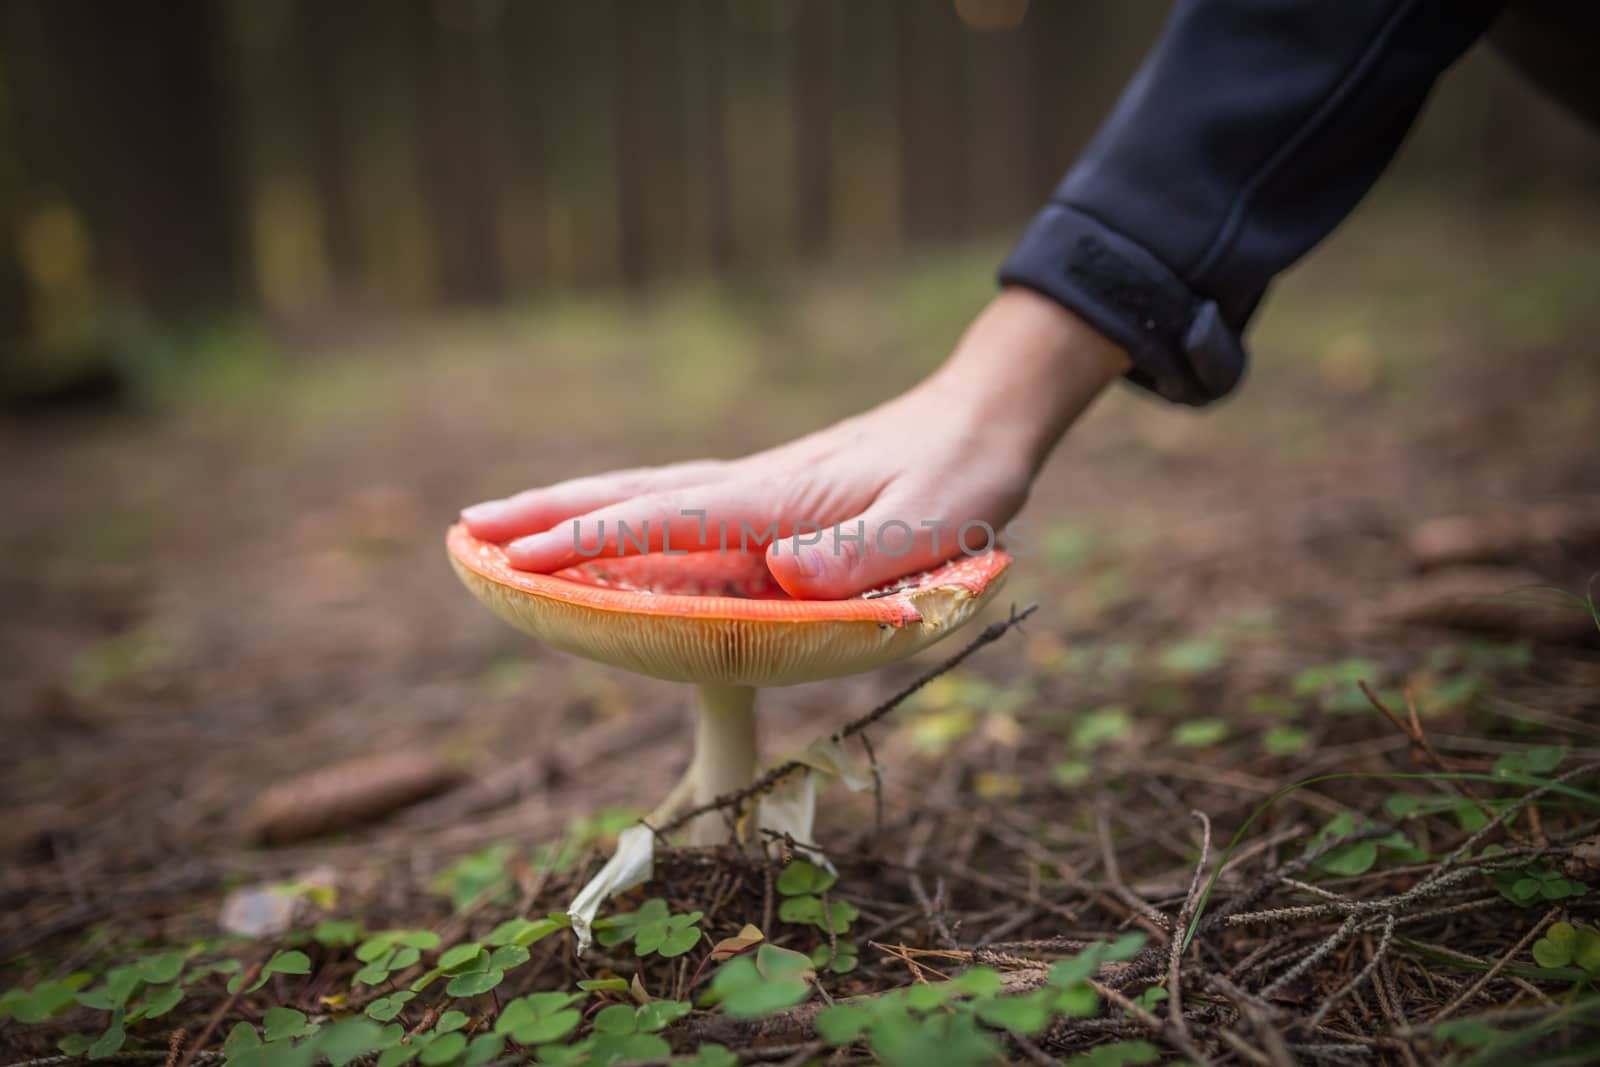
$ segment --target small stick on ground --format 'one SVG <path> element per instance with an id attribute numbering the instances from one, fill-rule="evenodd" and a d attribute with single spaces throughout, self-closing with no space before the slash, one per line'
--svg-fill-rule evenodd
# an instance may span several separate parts
<path id="1" fill-rule="evenodd" d="M 1413 692 L 1409 687 L 1404 691 L 1409 719 L 1403 720 L 1381 700 L 1365 679 L 1360 679 L 1357 684 L 1370 703 L 1407 737 L 1415 748 L 1423 754 L 1428 764 L 1441 773 L 1453 773 L 1461 768 L 1444 760 L 1429 741 L 1421 724 Z M 1465 782 L 1451 781 L 1451 786 L 1467 799 L 1471 801 L 1486 818 L 1492 818 L 1493 813 Z"/>
<path id="2" fill-rule="evenodd" d="M 1475 982 L 1431 1017 L 1430 1024 L 1443 1021 L 1478 994 L 1490 982 L 1542 931 L 1560 914 L 1560 906 L 1553 906 L 1534 927 L 1529 930 Z"/>
<path id="3" fill-rule="evenodd" d="M 1161 936 L 1171 939 L 1173 934 L 1166 928 L 1168 921 L 1165 915 L 1135 893 L 1124 883 L 1111 839 L 1109 823 L 1102 807 L 1096 814 L 1096 830 L 1101 851 L 1102 861 L 1111 892 L 1123 903 L 1148 919 L 1160 929 Z"/>
<path id="4" fill-rule="evenodd" d="M 1307 1024 L 1307 1029 L 1314 1030 L 1320 1025 L 1334 1006 L 1345 996 L 1354 992 L 1370 977 L 1374 975 L 1386 957 L 1392 943 L 1396 920 L 1395 915 L 1391 912 L 1384 917 L 1385 922 L 1383 936 L 1367 964 L 1352 978 L 1337 990 L 1326 998 L 1313 1014 Z"/>
<path id="5" fill-rule="evenodd" d="M 1202 875 L 1208 862 L 1211 843 L 1211 825 L 1208 816 L 1198 810 L 1190 812 L 1200 821 L 1202 828 L 1202 839 L 1200 855 L 1170 940 L 1167 981 L 1169 1021 L 1173 1027 L 1187 1038 L 1188 1028 L 1183 1013 L 1180 981 L 1181 961 L 1186 939 L 1186 932 L 1192 918 L 1202 881 Z"/>
<path id="6" fill-rule="evenodd" d="M 180 1027 L 173 1030 L 169 1038 L 169 1044 L 166 1067 L 175 1067 L 182 1050 L 187 1031 Z"/>
<path id="7" fill-rule="evenodd" d="M 1169 1041 L 1181 1052 L 1197 1063 L 1208 1064 L 1212 1062 L 1196 1045 L 1186 1029 L 1180 1033 L 1176 1028 L 1164 1023 L 1147 1010 L 1119 991 L 1093 978 L 1088 978 L 1087 982 L 1105 1000 L 1133 1016 L 1136 1020 L 1144 1024 L 1153 1034 Z"/>
<path id="8" fill-rule="evenodd" d="M 189 1067 L 226 1015 L 238 1000 L 243 990 L 249 987 L 260 974 L 264 963 L 258 960 L 250 965 L 243 973 L 235 989 L 214 1012 L 188 1051 L 178 1063 L 178 1067 Z"/>
<path id="9" fill-rule="evenodd" d="M 1007 619 L 990 624 L 965 647 L 862 716 L 832 735 L 832 740 L 841 742 L 860 733 L 876 723 L 930 682 L 958 666 L 978 650 L 998 640 L 1033 614 L 1039 605 L 1033 604 L 1019 611 L 1014 608 Z M 689 809 L 655 831 L 658 835 L 665 836 L 681 828 L 697 817 L 717 810 L 732 811 L 741 810 L 745 802 L 768 792 L 788 775 L 807 768 L 806 764 L 791 759 L 775 766 L 750 785 Z"/>

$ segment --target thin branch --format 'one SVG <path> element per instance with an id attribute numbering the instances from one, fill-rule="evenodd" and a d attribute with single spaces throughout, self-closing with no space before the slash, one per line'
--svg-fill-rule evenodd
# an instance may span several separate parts
<path id="1" fill-rule="evenodd" d="M 1443 1021 L 1478 994 L 1492 980 L 1542 931 L 1559 915 L 1561 909 L 1559 905 L 1551 907 L 1538 923 L 1530 929 L 1473 984 L 1431 1017 L 1430 1024 Z"/>
<path id="2" fill-rule="evenodd" d="M 978 650 L 995 642 L 1034 613 L 1039 605 L 1033 604 L 1019 611 L 1013 608 L 1008 618 L 989 625 L 965 647 L 871 710 L 832 735 L 833 740 L 842 741 L 860 733 L 876 723 L 930 682 L 958 666 Z M 684 812 L 663 826 L 653 829 L 657 835 L 664 836 L 681 828 L 697 817 L 718 810 L 737 811 L 750 799 L 764 795 L 788 775 L 807 768 L 806 764 L 791 759 L 775 766 L 750 785 L 721 796 Z"/>
<path id="3" fill-rule="evenodd" d="M 1200 855 L 1175 926 L 1176 932 L 1187 929 L 1196 905 L 1211 846 L 1211 826 L 1209 817 L 1196 809 L 1190 813 L 1200 821 L 1202 828 L 1202 839 Z M 1188 1033 L 1187 1023 L 1183 1015 L 1180 976 L 1184 939 L 1175 935 L 1170 940 L 1167 981 L 1169 1020 L 1172 1026 L 1187 1037 Z"/>

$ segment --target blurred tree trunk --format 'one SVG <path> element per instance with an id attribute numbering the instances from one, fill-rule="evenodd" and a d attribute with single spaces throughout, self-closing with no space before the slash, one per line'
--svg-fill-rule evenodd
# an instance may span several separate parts
<path id="1" fill-rule="evenodd" d="M 1074 64 L 1068 60 L 1072 44 L 1088 26 L 1090 16 L 1061 4 L 1031 3 L 1023 24 L 1033 54 L 1028 69 L 1029 81 L 1028 94 L 1034 102 L 1034 122 L 1026 152 L 1031 182 L 1041 202 L 1052 187 L 1065 174 L 1081 130 L 1073 130 L 1073 95 L 1078 86 L 1074 86 Z"/>
<path id="2" fill-rule="evenodd" d="M 792 252 L 794 244 L 792 208 L 796 184 L 793 140 L 788 131 L 792 118 L 793 19 L 799 8 L 783 4 L 730 4 L 726 9 L 731 23 L 722 96 L 725 111 L 733 237 L 737 257 L 744 263 L 768 265 L 785 260 Z"/>
<path id="3" fill-rule="evenodd" d="M 0 106 L 0 236 L 9 238 L 0 249 L 0 375 L 7 379 L 21 373 L 22 345 L 33 329 L 27 282 L 23 272 L 19 237 L 24 218 L 29 178 L 23 164 L 23 152 L 16 108 Z M 12 54 L 5 46 L 13 40 L 13 26 L 0 21 L 0 99 L 9 102 L 17 99 L 19 86 Z"/>
<path id="4" fill-rule="evenodd" d="M 310 16 L 301 4 L 260 5 L 244 0 L 231 0 L 217 8 L 226 19 L 217 43 L 221 66 L 227 71 L 229 96 L 234 102 L 234 127 L 241 172 L 236 197 L 248 241 L 253 288 L 258 306 L 275 316 L 297 317 L 321 306 L 329 294 L 329 267 L 324 238 L 326 213 L 317 193 L 314 153 L 310 145 L 310 112 L 317 104 L 309 88 L 302 21 Z"/>
<path id="5" fill-rule="evenodd" d="M 1030 89 L 1035 102 L 1031 175 L 1040 202 L 1064 174 L 1114 106 L 1142 60 L 1156 42 L 1166 17 L 1167 4 L 1074 4 L 1035 2 L 1029 8 L 1022 29 L 1032 49 Z"/>
<path id="6" fill-rule="evenodd" d="M 422 305 L 436 298 L 438 268 L 428 194 L 424 126 L 420 115 L 422 92 L 412 17 L 389 0 L 339 0 L 354 13 L 345 28 L 357 37 L 348 42 L 343 54 L 345 114 L 355 117 L 346 127 L 346 187 L 361 273 L 360 286 L 363 294 L 389 305 Z"/>
<path id="7" fill-rule="evenodd" d="M 355 4 L 315 2 L 301 4 L 294 47 L 304 71 L 305 120 L 310 129 L 310 162 L 322 223 L 322 236 L 332 291 L 343 294 L 355 288 L 362 266 L 350 185 L 351 95 L 347 82 L 350 56 L 356 48 L 370 47 L 366 34 L 368 12 Z"/>
<path id="8" fill-rule="evenodd" d="M 899 57 L 895 49 L 896 11 L 888 4 L 851 4 L 838 42 L 840 107 L 835 117 L 829 238 L 830 248 L 841 253 L 880 255 L 892 252 L 902 240 L 899 107 L 897 101 Z"/>
<path id="9" fill-rule="evenodd" d="M 508 285 L 527 290 L 549 280 L 549 227 L 546 200 L 549 179 L 546 142 L 548 121 L 553 117 L 546 101 L 552 45 L 540 6 L 518 3 L 506 11 L 505 41 L 507 72 L 505 80 L 507 124 L 505 150 L 507 165 L 501 215 L 501 254 Z"/>
<path id="10" fill-rule="evenodd" d="M 719 0 L 702 0 L 694 5 L 696 27 L 699 31 L 702 51 L 699 66 L 701 78 L 696 110 L 701 137 L 701 156 L 703 163 L 702 204 L 705 212 L 708 260 L 713 270 L 722 270 L 732 264 L 734 254 L 733 231 L 730 209 L 731 196 L 724 99 L 726 80 L 727 26 Z"/>
<path id="11" fill-rule="evenodd" d="M 906 232 L 914 240 L 955 238 L 966 230 L 968 133 L 966 80 L 961 40 L 962 26 L 950 4 L 929 5 L 915 0 L 899 0 L 896 6 L 896 40 L 900 142 L 901 209 Z"/>
<path id="12" fill-rule="evenodd" d="M 794 42 L 793 122 L 795 139 L 796 179 L 795 227 L 797 247 L 802 254 L 816 256 L 827 248 L 831 213 L 833 157 L 833 120 L 841 9 L 835 0 L 812 0 L 800 7 Z"/>
<path id="13" fill-rule="evenodd" d="M 427 4 L 413 14 L 426 91 L 423 95 L 425 137 L 421 143 L 443 296 L 455 301 L 482 302 L 501 298 L 503 291 L 496 233 L 496 191 L 493 181 L 499 160 L 494 131 L 503 126 L 498 120 L 504 96 L 497 56 L 499 5 L 482 0 Z"/>
<path id="14" fill-rule="evenodd" d="M 606 0 L 595 0 L 581 5 L 544 5 L 539 8 L 553 44 L 549 57 L 547 86 L 551 113 L 561 118 L 546 125 L 549 243 L 553 276 L 568 285 L 610 284 L 618 280 L 620 248 L 618 179 L 615 95 L 616 91 L 614 5 Z"/>
<path id="15" fill-rule="evenodd" d="M 108 4 L 84 0 L 52 0 L 44 5 L 64 63 L 60 74 L 91 92 L 94 112 L 77 118 L 95 131 L 99 187 L 94 214 L 104 222 L 102 253 L 110 279 L 154 313 L 171 316 L 235 301 L 242 288 L 233 191 L 236 187 L 224 87 L 216 72 L 217 7 L 206 0 L 168 0 L 159 4 Z M 70 133 L 85 138 L 84 126 Z"/>
<path id="16" fill-rule="evenodd" d="M 460 0 L 178 0 L 143 5 L 92 0 L 0 0 L 0 154 L 0 331 L 84 340 L 124 307 L 166 318 L 233 301 L 250 277 L 267 312 L 290 314 L 322 307 L 330 296 L 366 295 L 388 303 L 495 300 L 535 286 L 629 284 L 687 271 L 778 265 L 792 256 L 885 256 L 910 240 L 947 240 L 1014 228 L 1041 203 L 1108 112 L 1161 27 L 1166 5 L 1004 0 L 595 0 L 582 4 Z M 1489 197 L 1525 188 L 1535 172 L 1570 177 L 1600 165 L 1575 126 L 1480 55 L 1450 77 L 1406 155 L 1412 176 L 1449 174 Z"/>
<path id="17" fill-rule="evenodd" d="M 618 85 L 614 103 L 616 110 L 615 123 L 619 226 L 619 267 L 624 284 L 637 287 L 644 279 L 651 176 L 648 172 L 650 129 L 649 105 L 652 48 L 650 27 L 645 24 L 654 5 L 645 0 L 617 0 L 613 25 L 617 61 Z"/>
<path id="18" fill-rule="evenodd" d="M 614 17 L 618 82 L 615 100 L 619 202 L 621 273 L 626 284 L 638 285 L 651 275 L 677 272 L 686 235 L 681 87 L 677 28 L 679 5 L 646 0 L 619 0 Z"/>
<path id="19" fill-rule="evenodd" d="M 8 240 L 0 249 L 0 401 L 31 388 L 37 360 L 29 340 L 36 328 L 29 298 L 29 288 L 23 272 L 19 240 Z M 25 213 L 25 200 L 28 177 L 22 166 L 21 148 L 12 108 L 0 108 L 0 236 L 20 235 Z M 17 88 L 11 67 L 11 57 L 4 47 L 11 28 L 0 23 L 0 100 L 15 100 Z"/>
<path id="20" fill-rule="evenodd" d="M 0 167 L 0 240 L 0 340 L 6 393 L 64 397 L 116 389 L 124 369 L 113 353 L 133 311 L 169 323 L 235 303 L 243 275 L 236 232 L 237 188 L 225 94 L 218 82 L 214 7 L 202 0 L 180 0 L 148 10 L 76 0 L 13 0 L 0 6 L 0 61 L 7 87 L 3 136 L 8 161 Z"/>
<path id="21" fill-rule="evenodd" d="M 1040 105 L 1029 90 L 1031 63 L 1035 58 L 1026 33 L 1017 28 L 968 34 L 969 104 L 972 116 L 966 163 L 971 190 L 970 219 L 975 233 L 989 233 L 1009 228 L 1032 211 L 1041 198 L 1029 170 L 1034 163 L 1035 114 Z"/>

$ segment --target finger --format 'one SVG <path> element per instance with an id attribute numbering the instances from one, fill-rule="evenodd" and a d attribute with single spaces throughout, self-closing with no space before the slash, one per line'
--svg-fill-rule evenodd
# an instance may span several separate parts
<path id="1" fill-rule="evenodd" d="M 483 540 L 502 542 L 546 530 L 567 519 L 625 500 L 647 494 L 701 483 L 715 478 L 726 466 L 720 461 L 705 460 L 682 463 L 660 468 L 640 468 L 584 477 L 525 491 L 507 498 L 480 503 L 462 510 L 461 518 L 473 536 Z"/>
<path id="2" fill-rule="evenodd" d="M 788 535 L 773 543 L 768 552 L 767 566 L 780 586 L 795 599 L 845 599 L 892 583 L 895 579 L 932 568 L 963 552 L 957 524 L 923 519 L 890 502 L 879 502 L 862 514 L 821 532 L 820 536 Z M 968 550 L 980 551 L 994 539 L 984 531 L 993 527 L 972 524 L 966 532 Z"/>
<path id="3" fill-rule="evenodd" d="M 777 518 L 783 502 L 774 499 L 770 487 L 749 483 L 693 486 L 638 496 L 574 516 L 547 530 L 512 541 L 505 550 L 513 568 L 544 574 L 593 559 L 645 553 L 716 550 L 761 552 L 769 541 L 793 528 Z"/>

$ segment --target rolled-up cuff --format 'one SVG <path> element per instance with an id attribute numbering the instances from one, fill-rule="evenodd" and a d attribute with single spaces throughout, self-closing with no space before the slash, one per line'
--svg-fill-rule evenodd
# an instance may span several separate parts
<path id="1" fill-rule="evenodd" d="M 1178 275 L 1136 242 L 1067 205 L 1052 202 L 1037 215 L 998 273 L 1001 284 L 1026 286 L 1052 298 L 1081 317 L 1127 350 L 1134 365 L 1127 378 L 1171 401 L 1199 407 L 1230 392 L 1243 374 L 1246 358 L 1239 331 L 1226 322 L 1217 304 L 1194 293 Z"/>

